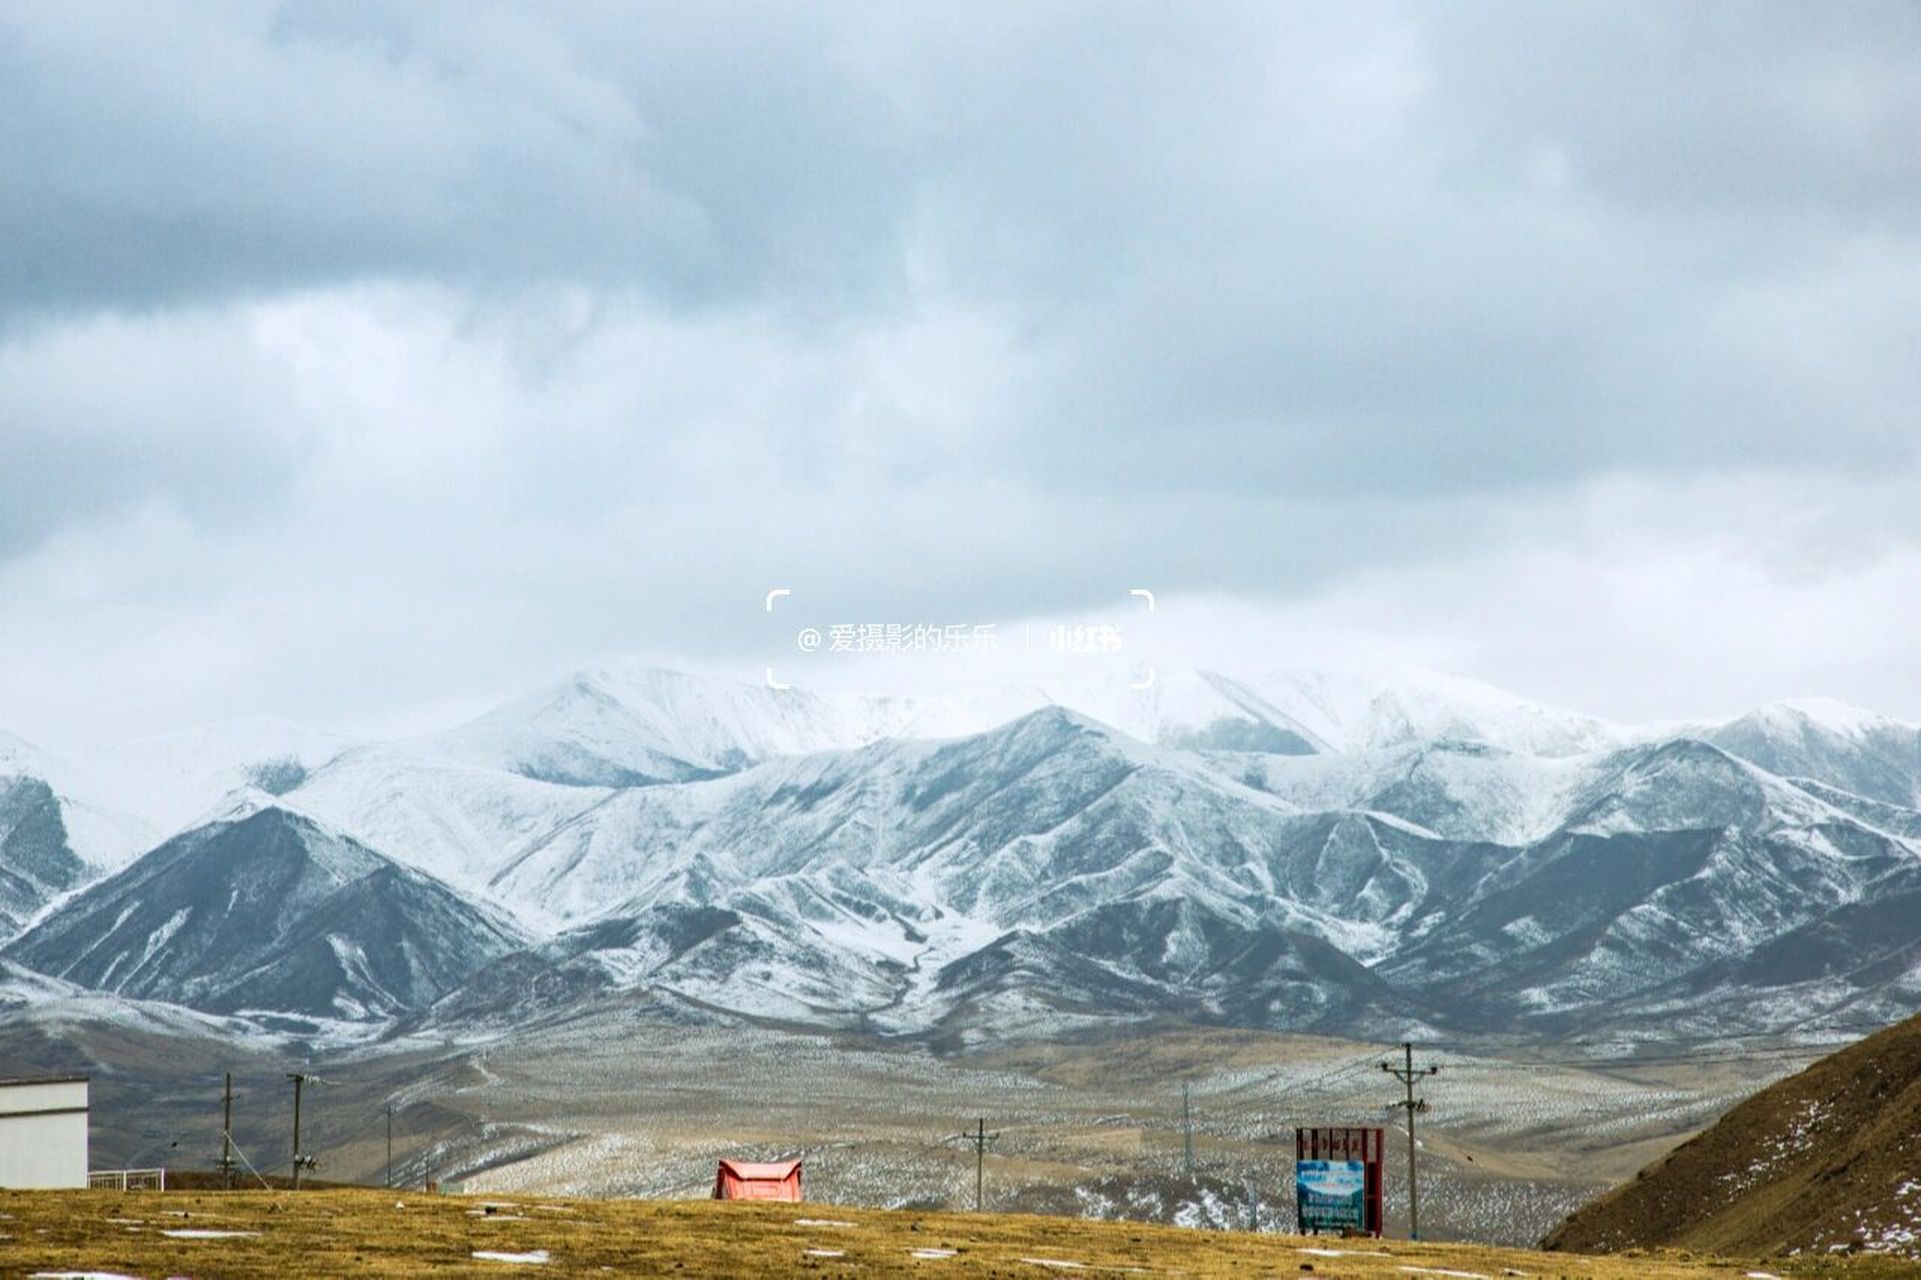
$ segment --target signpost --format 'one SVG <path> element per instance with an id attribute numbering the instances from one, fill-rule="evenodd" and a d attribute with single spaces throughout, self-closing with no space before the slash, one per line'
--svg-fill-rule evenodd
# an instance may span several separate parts
<path id="1" fill-rule="evenodd" d="M 1380 1128 L 1297 1128 L 1296 1195 L 1298 1230 L 1304 1234 L 1347 1234 L 1379 1237 L 1383 1230 L 1383 1170 L 1384 1130 Z"/>

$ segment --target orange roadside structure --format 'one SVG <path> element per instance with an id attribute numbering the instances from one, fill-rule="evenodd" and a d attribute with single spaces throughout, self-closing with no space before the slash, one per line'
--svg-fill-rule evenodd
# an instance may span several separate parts
<path id="1" fill-rule="evenodd" d="M 801 1201 L 801 1160 L 761 1163 L 723 1159 L 718 1162 L 713 1198 L 721 1200 L 752 1200 Z"/>

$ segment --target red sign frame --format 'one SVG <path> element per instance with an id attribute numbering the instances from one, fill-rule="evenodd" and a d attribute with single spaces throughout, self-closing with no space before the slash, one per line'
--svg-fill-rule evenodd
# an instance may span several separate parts
<path id="1" fill-rule="evenodd" d="M 1384 1234 L 1384 1169 L 1385 1129 L 1380 1127 L 1303 1127 L 1296 1130 L 1296 1160 L 1357 1161 L 1365 1165 L 1365 1190 L 1364 1194 L 1365 1234 L 1377 1238 Z"/>

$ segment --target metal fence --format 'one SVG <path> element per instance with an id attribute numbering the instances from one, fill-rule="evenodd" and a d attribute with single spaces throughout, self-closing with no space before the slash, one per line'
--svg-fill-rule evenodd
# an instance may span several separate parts
<path id="1" fill-rule="evenodd" d="M 167 1170 L 160 1168 L 92 1171 L 88 1175 L 88 1185 L 89 1189 L 148 1190 L 165 1191 Z"/>

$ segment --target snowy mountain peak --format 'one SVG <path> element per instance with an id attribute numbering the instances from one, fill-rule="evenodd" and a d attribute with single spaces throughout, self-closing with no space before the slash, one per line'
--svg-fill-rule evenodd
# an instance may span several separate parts
<path id="1" fill-rule="evenodd" d="M 187 825 L 189 829 L 217 825 L 237 823 L 269 810 L 291 813 L 297 812 L 296 807 L 274 794 L 250 784 L 228 793 Z"/>
<path id="2" fill-rule="evenodd" d="M 1915 727 L 1839 700 L 1820 697 L 1807 697 L 1782 700 L 1762 707 L 1751 713 L 1754 719 L 1768 724 L 1817 729 L 1839 735 L 1857 737 L 1876 730 L 1891 729 L 1912 731 Z"/>

